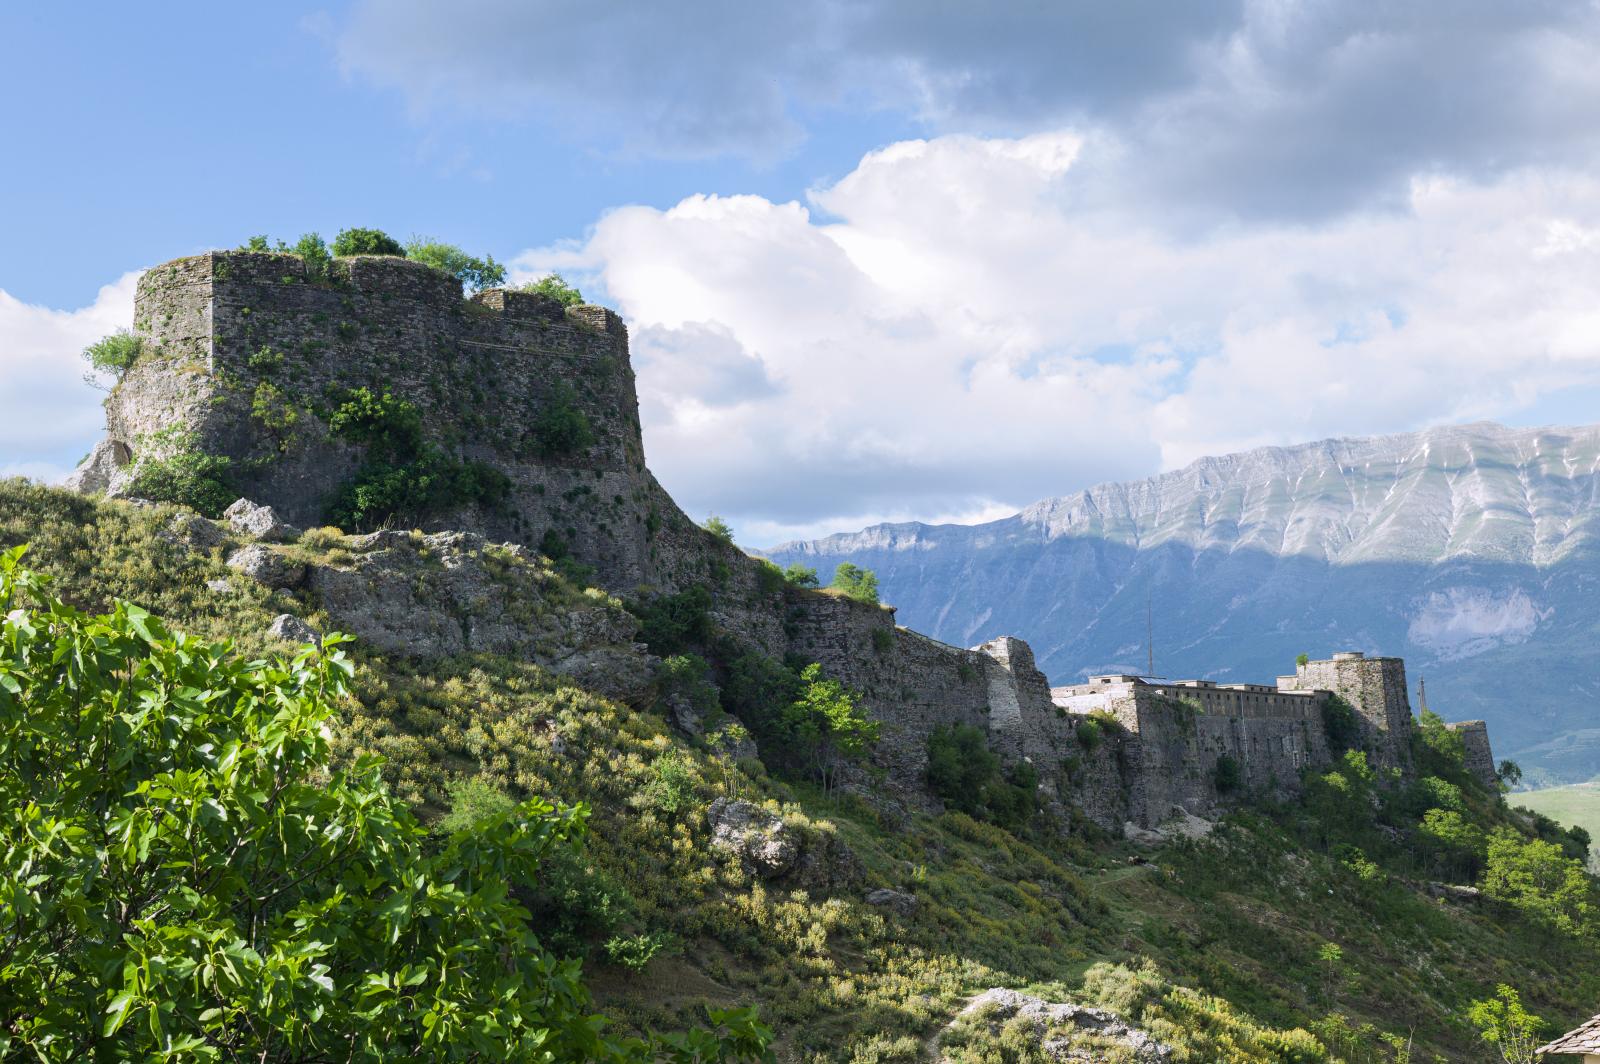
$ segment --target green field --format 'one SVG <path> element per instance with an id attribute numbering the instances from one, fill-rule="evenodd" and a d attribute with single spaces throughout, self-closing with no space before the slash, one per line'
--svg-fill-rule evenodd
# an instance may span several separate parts
<path id="1" fill-rule="evenodd" d="M 1592 838 L 1600 839 L 1600 781 L 1514 793 L 1506 795 L 1508 804 L 1527 808 L 1550 817 L 1565 826 L 1578 826 L 1588 831 Z"/>

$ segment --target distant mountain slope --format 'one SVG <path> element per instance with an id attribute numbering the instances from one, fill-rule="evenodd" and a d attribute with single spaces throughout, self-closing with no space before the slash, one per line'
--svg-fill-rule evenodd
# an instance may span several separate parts
<path id="1" fill-rule="evenodd" d="M 1480 423 L 1399 435 L 1333 440 L 1203 459 L 1172 473 L 1042 501 L 1009 518 L 975 526 L 890 524 L 767 551 L 776 562 L 816 565 L 825 578 L 846 559 L 877 570 L 886 600 L 898 606 L 900 623 L 965 646 L 1008 632 L 1028 639 L 1053 683 L 1103 671 L 1145 669 L 1147 599 L 1154 615 L 1156 670 L 1163 675 L 1270 681 L 1303 650 L 1317 656 L 1346 647 L 1406 656 L 1412 685 L 1426 676 L 1430 704 L 1452 718 L 1488 718 L 1499 755 L 1517 757 L 1546 778 L 1584 779 L 1600 768 L 1600 427 L 1522 429 Z"/>

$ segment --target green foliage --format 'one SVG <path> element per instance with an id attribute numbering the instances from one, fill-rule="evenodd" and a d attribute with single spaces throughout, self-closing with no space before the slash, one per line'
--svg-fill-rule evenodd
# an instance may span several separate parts
<path id="1" fill-rule="evenodd" d="M 380 230 L 363 228 L 349 228 L 341 231 L 336 237 L 332 246 L 332 254 L 337 257 L 360 255 L 404 256 L 406 252 L 405 248 L 387 234 Z"/>
<path id="2" fill-rule="evenodd" d="M 1418 835 L 1432 859 L 1437 874 L 1468 880 L 1472 879 L 1482 866 L 1485 852 L 1485 839 L 1481 829 L 1458 809 L 1433 808 L 1426 811 L 1418 828 Z"/>
<path id="3" fill-rule="evenodd" d="M 577 394 L 569 383 L 558 381 L 551 387 L 550 392 L 532 422 L 532 441 L 535 452 L 542 457 L 559 457 L 583 451 L 595 443 L 596 437 L 590 422 L 578 401 Z"/>
<path id="4" fill-rule="evenodd" d="M 282 390 L 270 381 L 260 381 L 252 393 L 251 416 L 266 431 L 279 451 L 287 450 L 293 438 L 293 429 L 300 419 L 301 410 L 290 401 Z"/>
<path id="5" fill-rule="evenodd" d="M 926 776 L 930 788 L 949 807 L 973 817 L 991 821 L 1011 829 L 1021 828 L 1030 818 L 1036 809 L 1037 773 L 1032 765 L 1024 761 L 1014 762 L 1002 773 L 1000 758 L 990 749 L 983 730 L 966 723 L 935 727 L 927 743 L 928 766 Z"/>
<path id="6" fill-rule="evenodd" d="M 345 698 L 351 669 L 334 635 L 288 662 L 242 662 L 217 645 L 170 633 L 147 612 L 121 602 L 108 615 L 87 616 L 51 597 L 14 550 L 0 557 L 0 744 L 9 752 L 0 764 L 0 1008 L 7 1045 L 44 1060 L 100 1059 L 646 1059 L 647 1046 L 604 1039 L 575 964 L 546 954 L 506 889 L 508 880 L 534 881 L 547 854 L 576 846 L 585 813 L 534 799 L 475 821 L 435 849 L 405 807 L 385 793 L 374 758 L 329 773 L 327 727 Z M 727 1047 L 760 1056 L 765 1041 L 752 1029 Z"/>
<path id="7" fill-rule="evenodd" d="M 876 574 L 872 570 L 859 567 L 849 562 L 842 562 L 836 568 L 830 587 L 857 601 L 875 604 L 879 603 L 879 592 Z"/>
<path id="8" fill-rule="evenodd" d="M 892 628 L 882 627 L 874 627 L 871 632 L 870 638 L 875 652 L 880 655 L 886 655 L 892 652 L 895 646 L 894 632 Z"/>
<path id="9" fill-rule="evenodd" d="M 701 527 L 718 539 L 731 545 L 734 541 L 734 535 L 731 527 L 722 517 L 715 515 L 710 515 Z"/>
<path id="10" fill-rule="evenodd" d="M 405 246 L 405 254 L 409 258 L 441 270 L 456 277 L 470 291 L 474 292 L 504 284 L 507 270 L 490 256 L 479 258 L 469 255 L 459 247 L 428 238 L 415 237 Z"/>
<path id="11" fill-rule="evenodd" d="M 1510 828 L 1501 828 L 1489 837 L 1481 887 L 1486 894 L 1510 904 L 1531 918 L 1565 934 L 1587 935 L 1594 933 L 1595 887 L 1593 880 L 1585 874 L 1582 862 L 1567 855 L 1560 846 L 1540 839 L 1527 840 Z"/>
<path id="12" fill-rule="evenodd" d="M 313 232 L 302 235 L 299 239 L 289 250 L 303 260 L 308 281 L 321 281 L 327 278 L 332 256 L 327 246 L 319 234 Z"/>
<path id="13" fill-rule="evenodd" d="M 527 283 L 521 286 L 520 290 L 550 298 L 566 306 L 578 305 L 583 303 L 582 293 L 576 288 L 571 286 L 558 274 L 553 273 L 536 281 Z"/>
<path id="14" fill-rule="evenodd" d="M 692 773 L 689 765 L 678 754 L 669 752 L 657 758 L 652 767 L 653 776 L 643 792 L 644 799 L 650 806 L 670 820 L 675 819 L 683 812 L 697 805 Z"/>
<path id="15" fill-rule="evenodd" d="M 1421 739 L 1420 760 L 1424 762 L 1422 767 L 1434 775 L 1447 775 L 1459 773 L 1465 757 L 1463 736 L 1449 729 L 1441 717 L 1430 710 L 1423 710 L 1418 718 L 1417 733 Z"/>
<path id="16" fill-rule="evenodd" d="M 1330 752 L 1337 755 L 1359 747 L 1361 740 L 1360 718 L 1352 705 L 1338 694 L 1330 694 L 1321 702 L 1321 713 L 1323 728 Z"/>
<path id="17" fill-rule="evenodd" d="M 1302 652 L 1296 656 L 1295 661 L 1297 667 L 1302 667 L 1308 664 L 1310 660 L 1308 653 Z"/>
<path id="18" fill-rule="evenodd" d="M 92 383 L 97 374 L 110 374 L 119 382 L 141 355 L 143 344 L 141 338 L 127 329 L 119 329 L 85 348 L 81 354 L 91 367 L 87 378 Z"/>
<path id="19" fill-rule="evenodd" d="M 826 792 L 831 790 L 844 763 L 860 760 L 879 735 L 881 725 L 866 716 L 859 706 L 859 696 L 840 682 L 821 676 L 821 665 L 813 662 L 800 671 L 801 690 L 782 718 L 782 732 L 788 746 L 802 756 Z"/>
<path id="20" fill-rule="evenodd" d="M 814 589 L 820 587 L 820 582 L 816 568 L 804 566 L 797 561 L 784 568 L 783 575 L 786 582 L 793 586 L 810 589 Z"/>
<path id="21" fill-rule="evenodd" d="M 661 953 L 673 951 L 676 944 L 672 935 L 658 932 L 613 936 L 604 943 L 603 952 L 610 962 L 634 971 L 642 971 L 654 957 Z"/>
<path id="22" fill-rule="evenodd" d="M 663 659 L 656 681 L 664 699 L 681 699 L 700 717 L 717 714 L 721 709 L 718 689 L 711 678 L 710 667 L 703 658 L 695 654 L 678 654 Z"/>
<path id="23" fill-rule="evenodd" d="M 1522 780 L 1523 774 L 1519 764 L 1511 759 L 1503 759 L 1499 764 L 1496 775 L 1499 781 L 1505 788 L 1515 788 Z"/>
<path id="24" fill-rule="evenodd" d="M 708 644 L 712 634 L 710 611 L 712 603 L 710 592 L 698 585 L 675 594 L 658 596 L 629 606 L 641 622 L 640 637 L 656 655 L 672 655 L 693 647 Z"/>
<path id="25" fill-rule="evenodd" d="M 1473 1002 L 1467 1017 L 1478 1031 L 1481 1039 L 1498 1051 L 1505 1064 L 1535 1064 L 1541 1057 L 1536 1051 L 1545 1022 L 1524 1008 L 1518 991 L 1506 984 L 1500 984 L 1494 997 Z"/>
<path id="26" fill-rule="evenodd" d="M 768 598 L 778 595 L 786 586 L 783 571 L 768 559 L 755 556 L 757 595 Z"/>
<path id="27" fill-rule="evenodd" d="M 181 448 L 160 458 L 146 458 L 137 463 L 128 491 L 135 497 L 186 506 L 210 518 L 216 518 L 239 497 L 234 476 L 234 465 L 230 456 L 209 454 L 192 448 L 186 438 L 178 443 Z"/>
<path id="28" fill-rule="evenodd" d="M 1078 743 L 1086 753 L 1092 753 L 1099 745 L 1103 738 L 1103 727 L 1100 721 L 1088 718 L 1078 722 L 1075 727 L 1075 737 Z"/>
<path id="29" fill-rule="evenodd" d="M 1218 758 L 1213 768 L 1212 781 L 1219 795 L 1228 795 L 1237 792 L 1243 784 L 1242 770 L 1238 760 L 1231 755 L 1225 753 Z"/>
<path id="30" fill-rule="evenodd" d="M 506 475 L 484 462 L 458 460 L 424 439 L 420 415 L 413 404 L 386 391 L 377 395 L 365 387 L 351 390 L 328 418 L 330 432 L 336 437 L 367 445 L 364 462 L 353 478 L 341 487 L 328 508 L 327 518 L 338 526 L 360 530 L 400 518 L 416 518 L 466 505 L 494 506 L 503 500 L 511 487 Z"/>

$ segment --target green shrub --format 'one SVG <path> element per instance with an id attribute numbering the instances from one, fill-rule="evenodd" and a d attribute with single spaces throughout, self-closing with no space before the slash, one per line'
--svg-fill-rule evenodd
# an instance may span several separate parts
<path id="1" fill-rule="evenodd" d="M 142 352 L 142 339 L 129 330 L 120 329 L 85 348 L 81 354 L 91 366 L 90 374 L 111 374 L 118 382 L 134 364 Z"/>
<path id="2" fill-rule="evenodd" d="M 710 667 L 704 659 L 695 654 L 678 654 L 664 659 L 657 675 L 658 688 L 664 698 L 678 698 L 684 700 L 698 716 L 714 715 L 721 710 L 718 688 L 711 679 Z"/>
<path id="3" fill-rule="evenodd" d="M 694 777 L 688 764 L 676 752 L 669 752 L 658 757 L 652 766 L 652 778 L 643 791 L 643 798 L 649 806 L 669 819 L 676 819 L 680 813 L 697 806 L 694 784 Z"/>
<path id="4" fill-rule="evenodd" d="M 546 457 L 570 455 L 592 446 L 596 438 L 589 420 L 579 404 L 576 393 L 570 385 L 564 382 L 556 382 L 532 423 L 532 440 L 537 454 Z"/>
<path id="5" fill-rule="evenodd" d="M 795 562 L 783 569 L 783 575 L 786 582 L 793 586 L 812 589 L 820 587 L 820 580 L 816 569 Z"/>
<path id="6" fill-rule="evenodd" d="M 634 971 L 642 971 L 655 956 L 664 952 L 675 952 L 677 943 L 672 935 L 660 932 L 652 932 L 625 936 L 615 936 L 606 941 L 603 948 L 605 956 L 610 962 Z"/>
<path id="7" fill-rule="evenodd" d="M 406 245 L 405 253 L 411 260 L 421 262 L 455 276 L 469 290 L 474 292 L 503 284 L 506 276 L 506 268 L 491 257 L 479 258 L 469 255 L 459 247 L 428 238 L 414 238 Z"/>
<path id="8" fill-rule="evenodd" d="M 386 391 L 376 394 L 366 387 L 347 390 L 342 403 L 329 415 L 328 424 L 331 435 L 353 442 L 365 444 L 395 456 L 407 456 L 416 453 L 423 445 L 421 417 L 415 405 Z"/>
<path id="9" fill-rule="evenodd" d="M 161 458 L 143 460 L 138 463 L 128 490 L 135 497 L 187 506 L 214 520 L 239 497 L 231 457 L 190 450 L 184 450 Z"/>
<path id="10" fill-rule="evenodd" d="M 243 662 L 224 647 L 169 633 L 154 617 L 127 603 L 100 617 L 89 617 L 50 597 L 13 550 L 0 557 L 0 643 L 8 648 L 0 678 L 0 876 L 0 914 L 7 965 L 0 1000 L 9 1047 L 41 1060 L 233 1057 L 357 1057 L 369 1059 L 655 1060 L 644 1043 L 603 1040 L 577 965 L 548 955 L 505 888 L 509 879 L 534 881 L 547 854 L 574 847 L 583 829 L 583 812 L 532 800 L 472 822 L 434 848 L 410 812 L 383 787 L 375 758 L 330 772 L 328 737 L 352 669 L 332 634 L 291 661 Z M 760 1057 L 760 1038 L 729 1051 Z"/>
<path id="11" fill-rule="evenodd" d="M 849 562 L 842 562 L 836 568 L 830 587 L 840 591 L 848 597 L 858 601 L 874 604 L 879 603 L 879 593 L 877 577 L 872 570 L 861 568 Z"/>
<path id="12" fill-rule="evenodd" d="M 894 629 L 877 627 L 871 630 L 871 640 L 875 652 L 880 655 L 886 655 L 892 652 L 895 646 Z"/>
<path id="13" fill-rule="evenodd" d="M 521 291 L 548 297 L 567 307 L 584 303 L 581 292 L 567 283 L 559 274 L 552 274 L 521 286 Z"/>
<path id="14" fill-rule="evenodd" d="M 1360 719 L 1355 709 L 1347 700 L 1336 694 L 1329 694 L 1321 703 L 1321 715 L 1323 727 L 1330 753 L 1336 756 L 1360 746 L 1361 741 L 1361 730 Z"/>
<path id="15" fill-rule="evenodd" d="M 314 282 L 327 279 L 332 257 L 327 246 L 319 234 L 312 232 L 302 235 L 299 239 L 289 250 L 303 260 L 307 279 Z"/>
<path id="16" fill-rule="evenodd" d="M 934 728 L 927 742 L 928 765 L 925 776 L 930 790 L 948 806 L 972 816 L 978 816 L 982 808 L 984 792 L 999 772 L 1000 759 L 989 747 L 984 732 L 975 726 L 960 723 Z"/>
<path id="17" fill-rule="evenodd" d="M 403 257 L 406 253 L 405 248 L 387 234 L 380 230 L 361 228 L 349 228 L 341 231 L 336 237 L 332 246 L 333 256 L 372 255 L 398 256 Z"/>
<path id="18" fill-rule="evenodd" d="M 1077 723 L 1075 730 L 1075 738 L 1086 753 L 1092 753 L 1099 745 L 1103 738 L 1103 730 L 1101 722 L 1091 718 L 1082 720 Z"/>
<path id="19" fill-rule="evenodd" d="M 734 541 L 734 535 L 731 527 L 722 517 L 715 515 L 710 515 L 702 526 L 705 530 L 724 542 L 731 545 Z"/>
<path id="20" fill-rule="evenodd" d="M 640 637 L 656 655 L 666 655 L 679 653 L 693 646 L 703 646 L 711 639 L 712 627 L 709 611 L 712 603 L 711 594 L 703 587 L 695 586 L 677 594 L 661 596 L 630 606 L 641 621 Z"/>
<path id="21" fill-rule="evenodd" d="M 1227 795 L 1238 791 L 1242 784 L 1242 771 L 1238 760 L 1229 754 L 1222 754 L 1213 766 L 1212 780 L 1217 792 L 1222 795 Z"/>

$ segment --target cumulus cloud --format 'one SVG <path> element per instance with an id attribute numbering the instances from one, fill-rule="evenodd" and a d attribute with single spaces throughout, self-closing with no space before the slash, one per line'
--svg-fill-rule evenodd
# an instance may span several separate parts
<path id="1" fill-rule="evenodd" d="M 420 112 L 529 117 L 606 148 L 668 156 L 743 155 L 766 159 L 792 150 L 834 111 L 881 111 L 923 122 L 931 133 L 1028 133 L 1072 126 L 1117 145 L 1082 175 L 1081 195 L 1142 202 L 1179 223 L 1209 225 L 1228 219 L 1318 218 L 1380 202 L 1401 210 L 1416 174 L 1445 173 L 1492 179 L 1528 164 L 1593 162 L 1600 142 L 1600 9 L 1584 0 L 1359 3 L 1343 0 L 1213 0 L 1197 3 L 1066 4 L 1027 0 L 980 5 L 949 0 L 826 0 L 806 5 L 741 4 L 730 0 L 695 0 L 669 5 L 540 0 L 361 0 L 332 32 L 339 60 L 347 72 L 405 93 Z"/>
<path id="2" fill-rule="evenodd" d="M 52 481 L 68 473 L 99 436 L 104 424 L 99 394 L 84 383 L 81 349 L 108 333 L 131 325 L 136 272 L 101 288 L 93 304 L 76 310 L 57 310 L 22 302 L 0 289 L 0 453 L 10 458 L 0 466 L 2 476 L 25 475 Z"/>
<path id="3" fill-rule="evenodd" d="M 578 269 L 628 317 L 644 354 L 638 372 L 652 466 L 692 512 L 714 510 L 739 519 L 748 542 L 890 518 L 985 514 L 1101 480 L 1125 478 L 1237 448 L 1518 413 L 1559 389 L 1600 385 L 1600 321 L 1591 298 L 1600 274 L 1600 182 L 1579 173 L 1518 170 L 1491 181 L 1415 179 L 1402 209 L 1355 212 L 1314 226 L 1246 227 L 1193 242 L 1125 207 L 1083 200 L 1074 181 L 1108 146 L 1094 139 L 1052 132 L 1017 138 L 943 137 L 895 144 L 871 153 L 844 179 L 813 191 L 806 205 L 746 196 L 692 196 L 665 210 L 629 206 L 604 215 L 581 245 L 525 253 L 521 270 Z"/>

